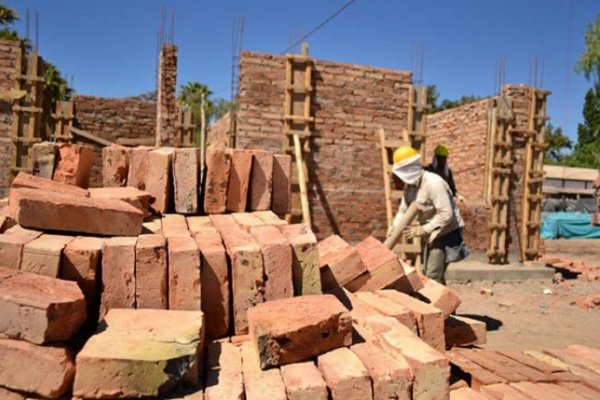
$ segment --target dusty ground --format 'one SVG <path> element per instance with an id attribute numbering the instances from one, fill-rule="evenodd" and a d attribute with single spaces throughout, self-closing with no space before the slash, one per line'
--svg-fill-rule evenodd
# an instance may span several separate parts
<path id="1" fill-rule="evenodd" d="M 456 312 L 460 315 L 465 315 L 485 321 L 488 327 L 488 343 L 485 347 L 500 349 L 529 349 L 533 350 L 564 347 L 569 344 L 582 344 L 600 348 L 600 308 L 584 310 L 570 304 L 574 300 L 593 294 L 600 294 L 600 281 L 587 282 L 572 279 L 557 283 L 546 281 L 526 281 L 514 283 L 473 282 L 464 284 L 452 283 L 448 286 L 461 297 L 463 303 Z M 575 260 L 582 260 L 587 263 L 600 264 L 600 240 L 557 240 L 546 242 L 546 252 Z M 482 289 L 490 290 L 492 294 L 482 294 Z M 544 289 L 549 289 L 552 294 L 544 294 Z"/>

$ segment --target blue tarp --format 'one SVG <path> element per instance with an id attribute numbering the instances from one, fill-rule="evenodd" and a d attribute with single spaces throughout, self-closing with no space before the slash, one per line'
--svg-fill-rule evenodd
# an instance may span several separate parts
<path id="1" fill-rule="evenodd" d="M 600 238 L 600 226 L 595 226 L 591 224 L 592 214 L 586 213 L 562 212 L 542 214 L 542 222 L 540 234 L 543 239 L 550 239 L 565 238 L 569 239 L 584 238 Z"/>

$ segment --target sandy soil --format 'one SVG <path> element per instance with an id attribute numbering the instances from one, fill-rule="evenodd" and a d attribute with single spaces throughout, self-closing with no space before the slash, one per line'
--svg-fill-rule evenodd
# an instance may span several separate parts
<path id="1" fill-rule="evenodd" d="M 545 348 L 559 348 L 571 344 L 581 344 L 600 348 L 600 308 L 584 310 L 570 304 L 574 300 L 593 294 L 600 294 L 600 281 L 587 282 L 572 279 L 559 282 L 526 281 L 514 283 L 477 282 L 467 283 L 452 283 L 448 286 L 461 297 L 462 303 L 456 313 L 485 321 L 488 329 L 488 343 L 485 347 L 497 349 L 524 349 L 537 350 Z M 581 260 L 587 263 L 600 264 L 600 240 L 557 240 L 546 242 L 546 252 L 574 260 Z M 544 294 L 544 289 L 549 289 L 552 294 Z"/>

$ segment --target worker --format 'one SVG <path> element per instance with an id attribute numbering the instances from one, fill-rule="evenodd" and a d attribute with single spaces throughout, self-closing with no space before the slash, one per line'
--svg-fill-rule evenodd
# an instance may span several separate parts
<path id="1" fill-rule="evenodd" d="M 453 196 L 462 202 L 466 202 L 465 201 L 464 197 L 458 193 L 454 181 L 452 172 L 448 165 L 447 159 L 449 154 L 448 148 L 444 144 L 440 144 L 435 147 L 432 163 L 427 166 L 425 170 L 435 173 L 440 176 L 446 181 L 449 186 Z"/>
<path id="2" fill-rule="evenodd" d="M 428 277 L 440 283 L 445 284 L 445 274 L 449 263 L 459 261 L 465 258 L 468 253 L 462 237 L 461 228 L 464 225 L 454 201 L 451 190 L 446 181 L 436 174 L 425 170 L 421 163 L 421 156 L 416 150 L 409 146 L 403 146 L 396 149 L 393 154 L 393 173 L 406 184 L 403 198 L 393 224 L 388 233 L 388 237 L 393 232 L 395 225 L 399 224 L 404 213 L 412 202 L 416 201 L 419 209 L 416 218 L 418 224 L 406 228 L 403 233 L 408 238 L 418 239 L 423 238 L 427 244 L 425 248 L 423 274 Z"/>

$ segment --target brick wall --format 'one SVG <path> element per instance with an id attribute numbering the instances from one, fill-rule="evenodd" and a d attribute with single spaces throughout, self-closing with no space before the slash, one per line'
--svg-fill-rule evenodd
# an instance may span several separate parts
<path id="1" fill-rule="evenodd" d="M 10 182 L 11 141 L 10 141 L 12 126 L 12 102 L 8 101 L 0 101 L 0 198 L 5 198 L 8 194 L 8 190 Z M 15 89 L 16 67 L 17 54 L 22 51 L 20 42 L 9 40 L 0 40 L 0 91 L 5 91 Z"/>
<path id="2" fill-rule="evenodd" d="M 157 109 L 156 118 L 156 146 L 178 146 L 177 131 L 175 125 L 177 121 L 176 87 L 177 65 L 178 50 L 176 46 L 171 44 L 164 44 L 160 52 L 158 84 L 157 101 L 156 105 Z"/>
<path id="3" fill-rule="evenodd" d="M 118 142 L 122 140 L 137 140 L 150 139 L 150 144 L 155 136 L 156 120 L 156 102 L 126 98 L 107 98 L 82 95 L 73 96 L 75 122 L 74 126 L 112 142 Z M 94 187 L 101 186 L 101 146 L 75 135 L 74 143 L 89 143 L 96 147 L 92 176 L 90 186 Z"/>
<path id="4" fill-rule="evenodd" d="M 452 170 L 457 190 L 470 201 L 478 202 L 483 200 L 484 194 L 485 172 L 487 137 L 488 98 L 440 112 L 428 115 L 426 120 L 427 124 L 426 158 L 423 163 L 429 164 L 432 159 L 434 149 L 439 143 L 447 146 L 449 150 L 448 165 Z"/>
<path id="5" fill-rule="evenodd" d="M 307 160 L 310 178 L 309 193 L 314 229 L 320 239 L 337 232 L 348 241 L 356 242 L 372 234 L 382 239 L 387 229 L 378 130 L 382 125 L 387 133 L 398 135 L 405 126 L 408 103 L 408 93 L 407 84 L 411 84 L 412 77 L 410 72 L 316 60 L 312 77 L 314 89 L 312 112 L 314 119 L 311 156 Z M 285 86 L 285 73 L 284 56 L 244 51 L 241 55 L 237 126 L 238 148 L 262 148 L 281 152 L 283 140 L 283 114 Z"/>
<path id="6" fill-rule="evenodd" d="M 231 116 L 230 112 L 227 112 L 208 129 L 207 135 L 208 137 L 207 142 L 208 146 L 216 148 L 226 148 L 228 145 L 228 135 L 230 128 L 231 120 Z"/>

